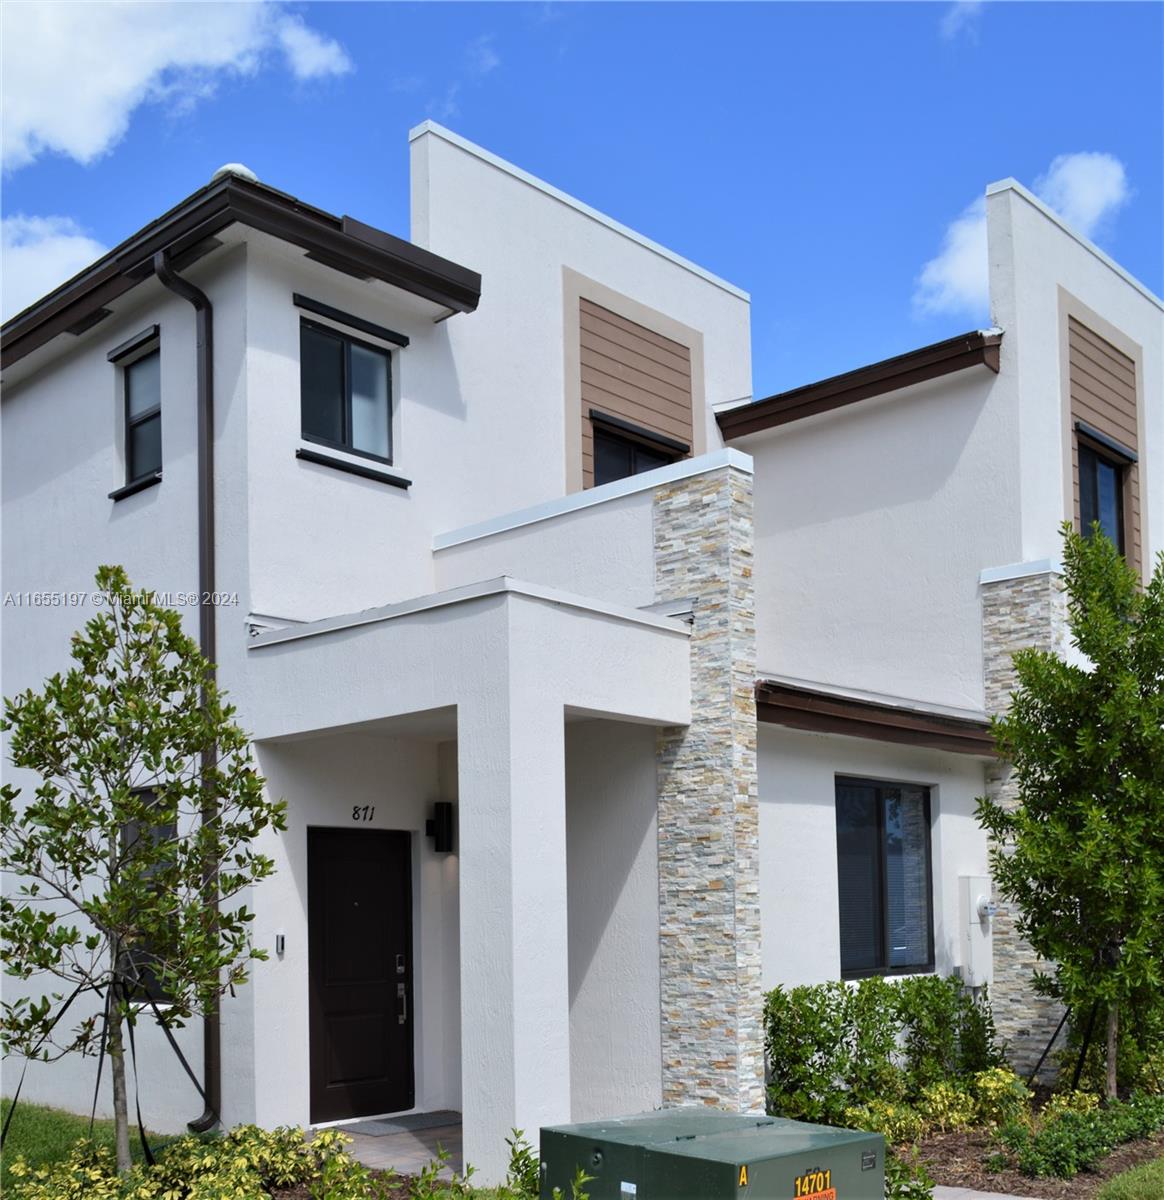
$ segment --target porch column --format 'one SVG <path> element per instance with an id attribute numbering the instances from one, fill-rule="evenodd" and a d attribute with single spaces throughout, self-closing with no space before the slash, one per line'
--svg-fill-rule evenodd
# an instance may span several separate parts
<path id="1" fill-rule="evenodd" d="M 570 1120 L 570 1070 L 563 709 L 536 688 L 510 688 L 510 694 L 458 708 L 462 1096 L 464 1157 L 486 1184 L 503 1181 L 508 1157 L 505 1139 L 516 1126 L 535 1144 L 540 1126 Z"/>

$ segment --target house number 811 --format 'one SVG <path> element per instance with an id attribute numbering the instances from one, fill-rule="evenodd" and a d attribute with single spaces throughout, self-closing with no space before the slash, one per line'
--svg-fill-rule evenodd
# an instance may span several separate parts
<path id="1" fill-rule="evenodd" d="M 352 820 L 359 822 L 366 822 L 370 821 L 374 818 L 375 806 L 363 805 L 365 806 L 353 806 L 352 815 Z"/>

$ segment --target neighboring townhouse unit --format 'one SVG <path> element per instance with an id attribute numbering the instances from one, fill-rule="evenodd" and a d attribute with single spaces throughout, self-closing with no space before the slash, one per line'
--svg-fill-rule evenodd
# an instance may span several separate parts
<path id="1" fill-rule="evenodd" d="M 98 563 L 121 562 L 136 584 L 171 593 L 210 586 L 222 602 L 185 610 L 248 730 L 271 793 L 288 801 L 288 832 L 266 838 L 279 872 L 253 894 L 255 940 L 272 954 L 215 1020 L 178 1034 L 229 1121 L 321 1123 L 399 1111 L 461 1110 L 466 1157 L 489 1179 L 503 1174 L 507 1132 L 684 1102 L 763 1107 L 762 991 L 776 984 L 933 970 L 993 984 L 1003 1026 L 1022 1056 L 1043 1028 L 1023 985 L 1029 958 L 1004 911 L 991 927 L 967 916 L 987 882 L 987 844 L 973 817 L 975 796 L 1008 784 L 991 751 L 986 714 L 1006 703 L 1008 653 L 1021 644 L 1063 645 L 1057 524 L 1098 516 L 1146 574 L 1164 536 L 1161 303 L 1012 181 L 988 193 L 993 328 L 752 404 L 747 294 L 431 122 L 411 133 L 412 241 L 316 210 L 233 167 L 3 328 L 3 593 L 86 590 Z M 61 668 L 81 611 L 16 605 L 3 609 L 3 694 L 10 695 Z M 158 1030 L 143 1022 L 142 1105 L 153 1128 L 179 1130 L 201 1105 Z M 31 1066 L 25 1095 L 73 1108 L 93 1085 L 93 1062 Z"/>

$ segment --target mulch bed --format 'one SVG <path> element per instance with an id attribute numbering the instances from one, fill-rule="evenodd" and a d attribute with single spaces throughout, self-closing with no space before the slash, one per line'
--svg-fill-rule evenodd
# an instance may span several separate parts
<path id="1" fill-rule="evenodd" d="M 1164 1155 L 1164 1130 L 1149 1138 L 1126 1143 L 1118 1147 L 1091 1169 L 1070 1180 L 1045 1177 L 1034 1178 L 1012 1169 L 999 1172 L 986 1171 L 983 1160 L 997 1148 L 986 1130 L 971 1130 L 962 1132 L 930 1135 L 920 1145 L 920 1156 L 933 1179 L 940 1184 L 1045 1200 L 1094 1200 L 1104 1182 L 1136 1165 Z"/>

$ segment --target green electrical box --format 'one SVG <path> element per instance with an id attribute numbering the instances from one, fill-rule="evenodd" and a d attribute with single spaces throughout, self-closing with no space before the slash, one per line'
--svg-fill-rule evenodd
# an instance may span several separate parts
<path id="1" fill-rule="evenodd" d="M 593 1180 L 584 1189 L 595 1200 L 884 1200 L 884 1140 L 880 1135 L 755 1115 L 740 1115 L 699 1106 L 658 1111 L 605 1121 L 541 1129 L 541 1200 L 551 1200 L 555 1186 L 569 1200 L 576 1169 L 580 1166 Z"/>

